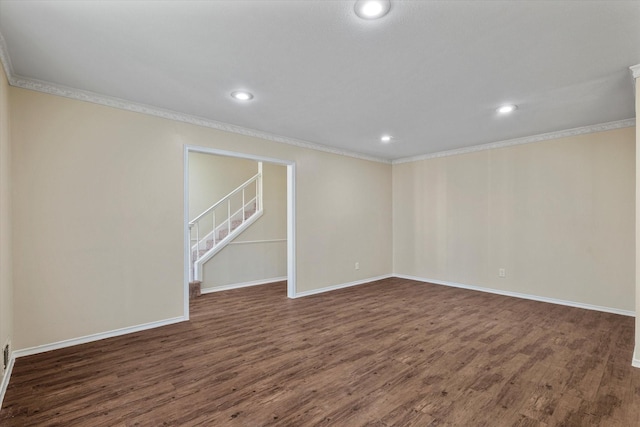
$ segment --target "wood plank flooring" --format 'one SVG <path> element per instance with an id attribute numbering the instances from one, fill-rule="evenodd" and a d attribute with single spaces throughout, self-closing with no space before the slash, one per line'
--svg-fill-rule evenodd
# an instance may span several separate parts
<path id="1" fill-rule="evenodd" d="M 204 295 L 191 304 L 191 321 L 24 358 L 17 359 L 0 415 L 1 426 L 468 426 L 640 426 L 640 369 L 631 368 L 634 318 L 398 279 L 387 279 L 370 284 L 294 300 L 287 299 L 285 282 Z"/>

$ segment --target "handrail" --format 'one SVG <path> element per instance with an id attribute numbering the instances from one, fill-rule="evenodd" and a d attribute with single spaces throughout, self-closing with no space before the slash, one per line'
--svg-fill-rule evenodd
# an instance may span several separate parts
<path id="1" fill-rule="evenodd" d="M 202 265 L 222 249 L 240 233 L 262 215 L 262 182 L 263 178 L 262 163 L 258 162 L 258 173 L 239 186 L 196 217 L 188 223 L 190 238 L 189 246 L 191 259 L 189 273 L 189 281 L 195 279 L 200 280 L 202 276 Z M 222 213 L 219 209 L 227 203 L 226 216 L 220 224 L 216 225 L 216 211 Z M 209 222 L 212 227 L 211 231 L 202 236 L 200 232 L 203 225 L 203 221 L 207 215 L 210 215 L 205 222 Z M 242 194 L 242 206 L 236 211 L 232 213 L 231 206 L 237 200 L 240 193 Z M 255 184 L 255 197 L 247 202 L 247 189 L 251 189 Z M 195 227 L 195 240 L 193 234 Z"/>
<path id="2" fill-rule="evenodd" d="M 258 173 L 251 178 L 224 197 L 217 202 L 195 218 L 189 222 L 189 227 L 193 226 L 198 220 L 216 208 L 228 199 L 242 190 L 247 187 L 262 174 Z"/>

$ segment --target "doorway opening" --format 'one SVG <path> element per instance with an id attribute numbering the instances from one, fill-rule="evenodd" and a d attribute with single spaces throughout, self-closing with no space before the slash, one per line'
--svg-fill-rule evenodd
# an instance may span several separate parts
<path id="1" fill-rule="evenodd" d="M 219 160 L 234 165 L 229 170 L 234 174 L 235 165 L 239 169 L 255 165 L 260 172 L 262 180 L 262 171 L 274 171 L 274 175 L 283 174 L 278 166 L 286 168 L 286 207 L 280 207 L 280 211 L 286 211 L 286 239 L 275 239 L 260 241 L 247 239 L 243 242 L 236 242 L 236 250 L 246 250 L 254 244 L 286 245 L 286 268 L 287 294 L 288 298 L 294 298 L 296 293 L 295 270 L 295 163 L 291 161 L 209 148 L 196 146 L 184 146 L 184 312 L 187 320 L 189 316 L 189 283 L 194 271 L 192 261 L 194 250 L 194 233 L 193 229 L 195 225 L 192 220 L 195 212 L 204 206 L 202 200 L 190 204 L 189 196 L 197 186 L 201 185 L 202 180 L 194 178 L 193 172 L 199 167 L 197 162 L 207 158 L 199 155 L 215 155 Z M 215 226 L 225 221 L 219 213 L 218 219 L 208 220 L 209 228 L 215 229 L 209 233 L 216 237 Z M 198 232 L 200 236 L 207 236 L 206 226 L 202 226 Z M 225 199 L 223 203 L 231 206 L 232 202 Z M 242 219 L 246 214 L 239 214 Z M 243 209 L 246 202 L 242 201 Z M 269 209 L 268 202 L 265 208 Z M 231 219 L 227 220 L 231 225 Z M 245 287 L 251 284 L 245 283 Z"/>

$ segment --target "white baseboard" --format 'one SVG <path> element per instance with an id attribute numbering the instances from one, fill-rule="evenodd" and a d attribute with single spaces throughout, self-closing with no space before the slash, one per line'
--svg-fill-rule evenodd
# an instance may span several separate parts
<path id="1" fill-rule="evenodd" d="M 533 295 L 482 287 L 475 286 L 446 281 L 436 280 L 401 274 L 393 274 L 394 277 L 447 286 L 472 290 L 519 298 L 555 304 L 579 308 L 604 312 L 628 316 L 635 317 L 635 312 L 631 311 L 608 307 L 594 305 L 558 299 Z"/>
<path id="2" fill-rule="evenodd" d="M 288 279 L 286 275 L 281 277 L 278 277 L 267 279 L 253 281 L 233 284 L 218 287 L 201 289 L 201 294 L 205 294 L 223 291 L 237 289 L 241 288 L 261 285 L 268 284 L 276 282 L 285 281 Z"/>
<path id="3" fill-rule="evenodd" d="M 640 345 L 639 343 L 636 347 L 632 361 L 632 366 L 638 368 L 640 368 Z"/>
<path id="4" fill-rule="evenodd" d="M 17 350 L 12 353 L 14 358 L 22 357 L 59 349 L 81 344 L 92 342 L 123 335 L 173 324 L 189 320 L 183 316 L 148 323 L 135 326 L 118 329 L 106 332 L 93 334 L 77 338 L 70 339 L 48 344 L 28 348 Z"/>
<path id="5" fill-rule="evenodd" d="M 390 275 L 385 275 L 361 280 L 352 282 L 335 285 L 301 292 L 297 292 L 293 298 L 299 298 L 322 293 L 336 290 L 359 285 L 368 283 L 392 277 L 394 276 Z"/>
<path id="6" fill-rule="evenodd" d="M 12 371 L 15 362 L 15 358 L 12 352 L 8 364 L 6 371 L 5 369 L 4 375 L 0 384 L 0 408 L 2 407 L 2 403 L 7 389 Z"/>

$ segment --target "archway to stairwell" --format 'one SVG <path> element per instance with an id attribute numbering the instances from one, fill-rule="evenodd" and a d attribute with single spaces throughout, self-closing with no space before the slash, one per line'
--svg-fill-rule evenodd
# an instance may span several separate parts
<path id="1" fill-rule="evenodd" d="M 278 239 L 268 239 L 264 241 L 258 241 L 238 242 L 238 245 L 247 246 L 254 244 L 265 244 L 277 246 L 282 244 L 286 244 L 286 267 L 287 295 L 291 298 L 295 297 L 296 290 L 295 273 L 295 162 L 261 156 L 257 156 L 197 146 L 185 146 L 184 151 L 184 281 L 184 311 L 187 318 L 189 311 L 189 280 L 191 267 L 192 235 L 189 229 L 189 223 L 194 214 L 190 209 L 189 195 L 193 184 L 198 186 L 194 178 L 194 183 L 190 183 L 190 177 L 198 166 L 196 160 L 209 156 L 215 156 L 217 160 L 231 164 L 253 164 L 257 166 L 258 162 L 262 162 L 265 171 L 275 170 L 279 176 L 286 168 L 286 229 L 286 242 L 282 242 Z M 219 288 L 209 289 L 209 291 L 228 289 L 233 287 L 223 286 Z M 241 286 L 250 286 L 252 282 L 240 283 Z M 270 208 L 266 202 L 264 213 Z M 194 206 L 195 211 L 203 206 Z"/>

